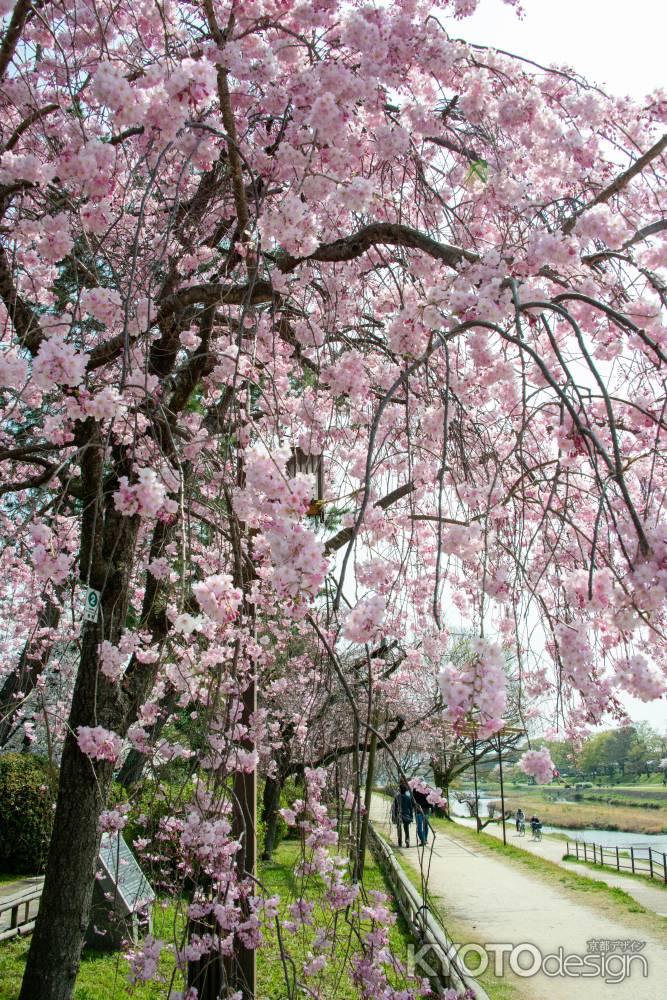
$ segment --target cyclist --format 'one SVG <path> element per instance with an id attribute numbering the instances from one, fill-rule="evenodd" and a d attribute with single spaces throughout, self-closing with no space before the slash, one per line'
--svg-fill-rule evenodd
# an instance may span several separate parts
<path id="1" fill-rule="evenodd" d="M 541 840 L 542 825 L 541 820 L 534 814 L 530 821 L 534 841 L 535 840 Z"/>
<path id="2" fill-rule="evenodd" d="M 517 833 L 522 834 L 525 830 L 525 814 L 522 808 L 518 808 L 515 815 L 516 827 Z"/>

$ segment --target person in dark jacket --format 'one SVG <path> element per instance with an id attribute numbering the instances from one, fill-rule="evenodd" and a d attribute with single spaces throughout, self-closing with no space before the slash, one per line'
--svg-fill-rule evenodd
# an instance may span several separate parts
<path id="1" fill-rule="evenodd" d="M 419 844 L 423 846 L 427 844 L 429 829 L 429 822 L 428 818 L 431 811 L 431 806 L 426 793 L 415 788 L 412 793 L 415 805 L 416 817 L 416 831 Z"/>
<path id="2" fill-rule="evenodd" d="M 412 795 L 408 786 L 404 781 L 401 781 L 398 792 L 392 804 L 392 821 L 397 825 L 398 837 L 398 846 L 403 847 L 403 833 L 405 836 L 405 846 L 410 847 L 410 834 L 409 829 L 414 817 L 414 813 Z"/>

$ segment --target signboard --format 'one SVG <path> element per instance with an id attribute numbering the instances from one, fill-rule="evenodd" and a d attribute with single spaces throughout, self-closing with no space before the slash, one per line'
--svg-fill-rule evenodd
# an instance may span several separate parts
<path id="1" fill-rule="evenodd" d="M 100 591 L 90 588 L 87 588 L 84 611 L 84 620 L 92 622 L 97 622 L 99 614 Z"/>
<path id="2" fill-rule="evenodd" d="M 116 909 L 120 908 L 125 914 L 130 914 L 154 901 L 155 894 L 124 839 L 118 834 L 104 833 L 102 837 L 98 860 L 98 875 L 103 877 L 99 880 L 103 882 L 105 874 L 113 884 L 116 896 Z"/>
<path id="3" fill-rule="evenodd" d="M 101 838 L 90 921 L 86 937 L 86 945 L 98 949 L 120 949 L 130 940 L 137 942 L 140 933 L 151 933 L 152 923 L 151 907 L 156 895 L 124 839 L 118 834 L 104 833 Z"/>

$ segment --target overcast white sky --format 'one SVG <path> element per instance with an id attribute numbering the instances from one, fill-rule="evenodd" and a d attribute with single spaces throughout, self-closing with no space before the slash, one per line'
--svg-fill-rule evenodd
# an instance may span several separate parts
<path id="1" fill-rule="evenodd" d="M 519 22 L 514 11 L 500 0 L 483 0 L 475 16 L 460 22 L 460 35 L 470 41 L 495 46 L 546 64 L 568 64 L 591 81 L 616 94 L 629 94 L 639 99 L 657 87 L 667 87 L 665 48 L 667 32 L 667 0 L 534 0 L 521 0 L 526 16 Z M 458 25 L 451 21 L 447 28 L 453 36 L 457 33 Z"/>

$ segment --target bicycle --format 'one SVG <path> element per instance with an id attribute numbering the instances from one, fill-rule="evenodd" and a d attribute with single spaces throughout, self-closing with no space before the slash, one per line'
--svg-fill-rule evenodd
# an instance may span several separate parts
<path id="1" fill-rule="evenodd" d="M 537 842 L 542 841 L 542 828 L 540 823 L 533 828 L 533 840 Z"/>
<path id="2" fill-rule="evenodd" d="M 522 819 L 517 822 L 517 833 L 519 837 L 525 836 L 525 823 Z"/>

